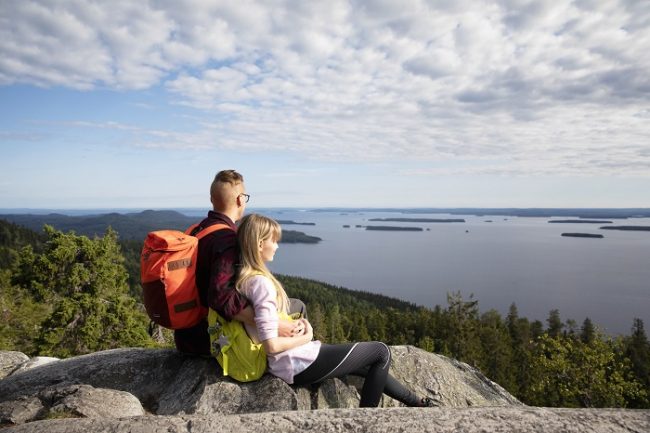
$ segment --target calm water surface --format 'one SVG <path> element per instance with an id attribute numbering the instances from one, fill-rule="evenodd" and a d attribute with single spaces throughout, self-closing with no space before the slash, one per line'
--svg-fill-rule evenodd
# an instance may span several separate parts
<path id="1" fill-rule="evenodd" d="M 585 317 L 589 317 L 607 332 L 628 334 L 634 317 L 642 318 L 646 326 L 650 326 L 650 233 L 600 230 L 601 224 L 549 224 L 547 218 L 489 216 L 409 215 L 394 213 L 332 213 L 285 211 L 263 211 L 276 219 L 316 223 L 316 226 L 285 225 L 285 229 L 302 231 L 324 239 L 318 244 L 281 244 L 271 268 L 275 272 L 306 277 L 353 289 L 370 291 L 396 297 L 429 307 L 437 305 L 446 306 L 446 293 L 459 290 L 466 297 L 473 293 L 482 311 L 495 309 L 506 315 L 510 303 L 516 302 L 521 316 L 545 321 L 551 309 L 558 308 L 563 319 L 575 319 L 580 326 Z M 368 222 L 369 218 L 385 217 L 464 218 L 466 223 L 430 223 Z M 423 227 L 424 232 L 398 232 L 368 231 L 355 225 L 386 225 Z M 605 239 L 560 237 L 562 232 L 601 233 Z M 614 225 L 650 225 L 650 218 L 612 220 Z"/>
<path id="2" fill-rule="evenodd" d="M 650 327 L 650 232 L 633 232 L 600 230 L 601 224 L 549 224 L 547 218 L 429 214 L 413 215 L 383 212 L 325 212 L 262 209 L 256 210 L 276 219 L 315 223 L 315 226 L 285 225 L 283 229 L 300 231 L 323 238 L 319 244 L 281 244 L 271 268 L 274 272 L 305 277 L 349 288 L 388 295 L 429 307 L 446 306 L 447 292 L 460 291 L 466 298 L 473 293 L 482 312 L 495 308 L 505 316 L 512 301 L 517 304 L 520 316 L 545 321 L 551 309 L 558 308 L 563 319 L 575 319 L 580 326 L 585 317 L 589 317 L 606 332 L 628 334 L 634 317 L 640 317 Z M 466 223 L 431 223 L 371 222 L 367 219 L 388 217 L 425 218 L 464 218 Z M 414 232 L 367 231 L 355 225 L 421 226 L 426 231 Z M 613 225 L 650 225 L 650 218 L 613 219 Z M 605 235 L 604 239 L 560 237 L 563 232 L 599 233 Z"/>

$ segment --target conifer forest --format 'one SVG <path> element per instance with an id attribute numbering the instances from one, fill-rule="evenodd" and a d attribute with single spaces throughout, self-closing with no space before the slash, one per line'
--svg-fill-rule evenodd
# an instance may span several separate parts
<path id="1" fill-rule="evenodd" d="M 544 322 L 519 316 L 516 304 L 511 304 L 505 317 L 496 310 L 481 311 L 479 300 L 468 294 L 447 293 L 447 305 L 427 308 L 381 295 L 350 290 L 311 280 L 289 276 L 279 276 L 289 295 L 305 301 L 316 338 L 329 343 L 376 340 L 392 345 L 411 345 L 468 363 L 528 405 L 560 407 L 607 407 L 650 408 L 650 344 L 641 319 L 630 317 L 630 334 L 615 337 L 604 334 L 588 317 L 578 321 L 562 317 L 559 309 L 551 310 Z M 159 328 L 150 333 L 149 322 L 142 305 L 139 281 L 139 258 L 142 242 L 120 239 L 118 232 L 108 229 L 103 236 L 92 238 L 72 232 L 65 233 L 46 225 L 41 233 L 0 219 L 0 350 L 16 350 L 31 356 L 69 357 L 116 347 L 173 347 L 172 332 Z"/>

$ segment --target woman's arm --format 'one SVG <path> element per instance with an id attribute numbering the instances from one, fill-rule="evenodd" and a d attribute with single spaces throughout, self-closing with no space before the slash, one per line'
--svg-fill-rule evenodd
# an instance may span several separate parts
<path id="1" fill-rule="evenodd" d="M 310 324 L 304 319 L 296 320 L 296 328 L 304 330 L 291 337 L 281 334 L 279 329 L 280 321 L 277 304 L 277 293 L 273 284 L 268 278 L 260 275 L 249 279 L 242 285 L 242 290 L 253 305 L 255 326 L 260 340 L 268 354 L 273 354 L 287 350 L 307 343 L 313 339 L 313 331 Z"/>
<path id="2" fill-rule="evenodd" d="M 263 346 L 267 354 L 273 354 L 285 351 L 305 344 L 309 342 L 313 339 L 313 329 L 309 322 L 305 319 L 300 319 L 304 324 L 305 330 L 303 334 L 290 337 L 283 337 L 279 336 L 270 338 L 262 341 Z"/>

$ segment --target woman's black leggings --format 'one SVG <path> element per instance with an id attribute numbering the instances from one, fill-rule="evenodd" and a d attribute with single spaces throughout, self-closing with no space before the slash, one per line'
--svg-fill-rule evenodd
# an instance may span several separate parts
<path id="1" fill-rule="evenodd" d="M 322 344 L 317 358 L 308 368 L 294 377 L 294 385 L 306 385 L 321 382 L 329 378 L 340 377 L 350 374 L 365 377 L 361 395 L 360 407 L 377 407 L 383 392 L 409 406 L 420 406 L 420 401 L 417 396 L 388 374 L 391 360 L 390 350 L 386 344 L 379 342 L 361 342 L 359 343 L 340 344 L 334 345 Z"/>

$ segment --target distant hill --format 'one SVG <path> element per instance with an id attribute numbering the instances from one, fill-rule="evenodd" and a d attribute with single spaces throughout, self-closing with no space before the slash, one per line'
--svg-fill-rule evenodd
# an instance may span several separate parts
<path id="1" fill-rule="evenodd" d="M 148 232 L 156 230 L 167 229 L 184 230 L 197 221 L 197 218 L 189 217 L 175 211 L 161 211 L 148 210 L 138 213 L 130 213 L 124 214 L 112 213 L 97 215 L 73 216 L 58 214 L 37 215 L 31 214 L 21 214 L 1 215 L 0 217 L 14 223 L 31 229 L 40 232 L 45 224 L 51 225 L 58 230 L 66 232 L 70 231 L 90 237 L 103 235 L 109 226 L 119 233 L 120 239 L 136 239 L 143 240 Z"/>
<path id="2" fill-rule="evenodd" d="M 121 240 L 144 240 L 148 232 L 158 230 L 168 229 L 184 231 L 191 225 L 198 222 L 201 218 L 187 216 L 175 211 L 167 210 L 146 210 L 138 213 L 111 213 L 95 215 L 71 216 L 54 213 L 45 215 L 27 214 L 12 214 L 0 215 L 0 218 L 40 233 L 45 224 L 51 225 L 56 229 L 64 232 L 73 231 L 77 234 L 91 237 L 103 235 L 109 226 L 118 233 Z M 302 232 L 285 230 L 283 234 L 283 242 L 292 243 L 316 243 L 322 239 L 306 235 Z"/>
<path id="3" fill-rule="evenodd" d="M 16 251 L 27 245 L 31 245 L 36 251 L 40 250 L 42 245 L 46 240 L 44 234 L 32 230 L 10 222 L 0 219 L 0 269 L 7 268 L 13 260 L 16 255 Z"/>
<path id="4" fill-rule="evenodd" d="M 361 213 L 384 212 L 396 212 L 406 214 L 436 214 L 469 215 L 485 216 L 489 215 L 500 216 L 539 217 L 576 217 L 594 219 L 618 219 L 650 217 L 650 208 L 322 208 L 311 210 L 314 212 L 350 212 Z"/>

